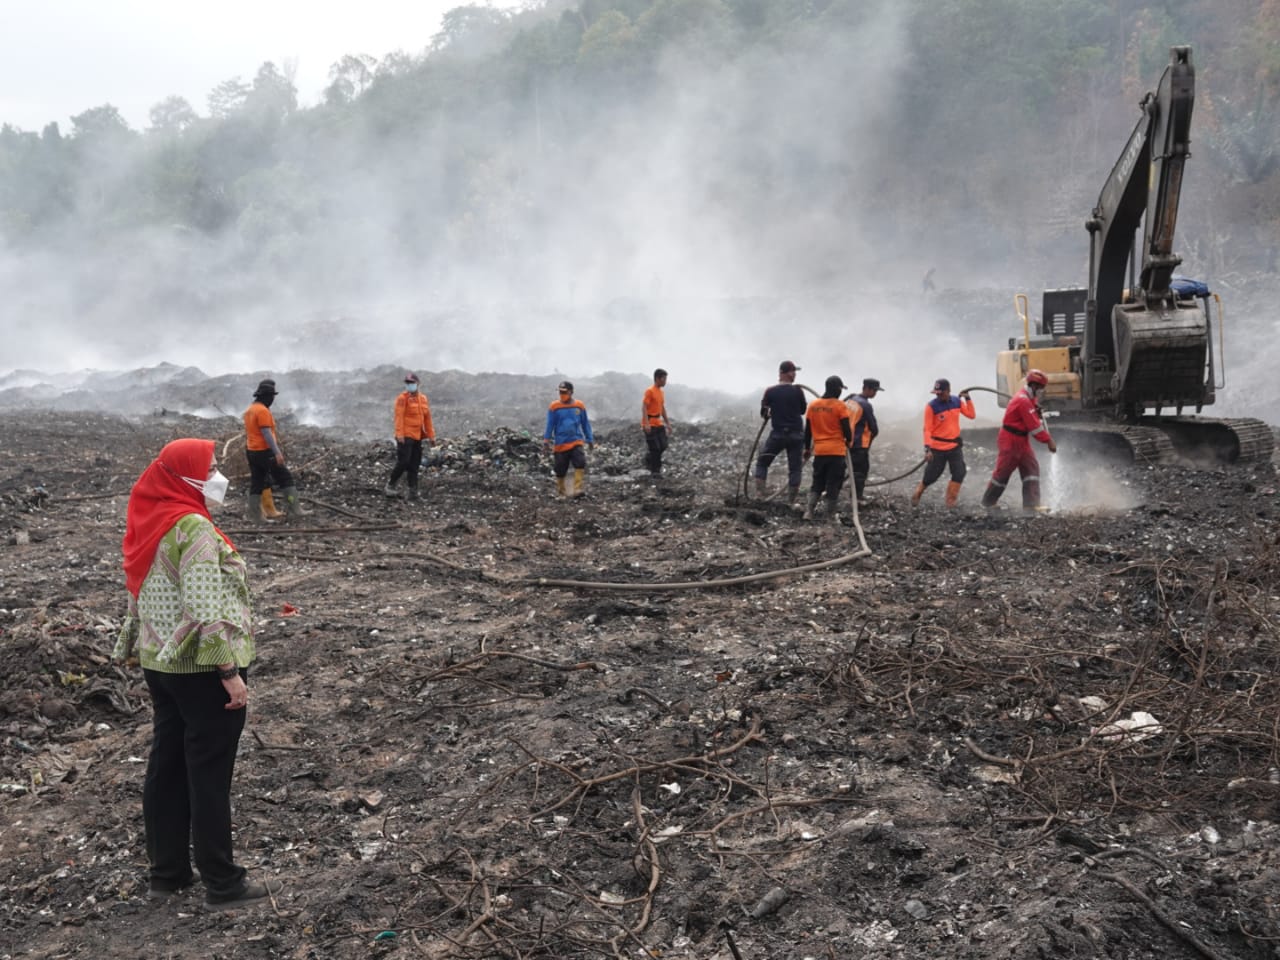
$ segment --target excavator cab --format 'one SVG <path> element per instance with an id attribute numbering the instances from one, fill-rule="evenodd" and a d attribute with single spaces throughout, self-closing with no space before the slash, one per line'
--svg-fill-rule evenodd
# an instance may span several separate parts
<path id="1" fill-rule="evenodd" d="M 997 385 L 999 406 L 1006 407 L 1012 395 L 1024 386 L 1026 373 L 1032 368 L 1044 371 L 1049 381 L 1042 398 L 1044 408 L 1056 410 L 1080 409 L 1080 379 L 1074 368 L 1079 352 L 1085 314 L 1086 290 L 1076 288 L 1046 290 L 1043 295 L 1043 308 L 1040 321 L 1033 331 L 1028 309 L 1028 298 L 1023 294 L 1015 295 L 1015 309 L 1025 329 L 1022 338 L 1009 338 L 1008 349 L 997 354 Z"/>

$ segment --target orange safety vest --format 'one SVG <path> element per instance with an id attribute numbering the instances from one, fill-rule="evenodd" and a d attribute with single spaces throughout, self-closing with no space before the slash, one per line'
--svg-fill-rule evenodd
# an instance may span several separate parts
<path id="1" fill-rule="evenodd" d="M 925 406 L 923 430 L 925 448 L 946 452 L 953 450 L 961 445 L 960 434 L 960 416 L 972 419 L 976 417 L 974 406 L 971 399 L 952 396 L 945 403 L 936 398 Z"/>
<path id="2" fill-rule="evenodd" d="M 416 440 L 428 439 L 435 440 L 435 433 L 429 403 L 425 395 L 419 392 L 404 391 L 396 397 L 394 433 L 395 437 Z"/>
<path id="3" fill-rule="evenodd" d="M 848 407 L 839 398 L 820 398 L 809 403 L 806 412 L 813 444 L 813 455 L 818 456 L 843 456 L 846 449 L 845 429 L 841 425 L 842 421 L 848 423 L 850 419 Z"/>
<path id="4" fill-rule="evenodd" d="M 270 446 L 264 439 L 261 432 L 263 428 L 269 428 L 274 434 L 275 430 L 274 419 L 269 409 L 260 402 L 255 402 L 242 414 L 246 433 L 246 446 L 249 451 L 256 451 L 271 450 Z"/>
<path id="5" fill-rule="evenodd" d="M 665 408 L 664 391 L 655 384 L 646 389 L 643 399 L 643 410 L 647 426 L 665 426 L 664 414 Z"/>

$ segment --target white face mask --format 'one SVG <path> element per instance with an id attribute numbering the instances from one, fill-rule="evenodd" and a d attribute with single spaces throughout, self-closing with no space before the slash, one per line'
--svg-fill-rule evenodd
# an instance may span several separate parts
<path id="1" fill-rule="evenodd" d="M 181 478 L 187 483 L 196 489 L 202 492 L 206 500 L 216 504 L 223 504 L 229 485 L 229 479 L 216 470 L 207 480 L 201 481 L 186 477 Z"/>
<path id="2" fill-rule="evenodd" d="M 418 384 L 410 382 L 405 384 L 405 389 L 409 392 L 417 392 L 418 388 Z"/>

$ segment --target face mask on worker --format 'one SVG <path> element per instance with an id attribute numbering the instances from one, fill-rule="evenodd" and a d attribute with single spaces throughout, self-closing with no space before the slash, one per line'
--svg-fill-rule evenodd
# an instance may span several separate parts
<path id="1" fill-rule="evenodd" d="M 206 500 L 215 504 L 223 504 L 229 485 L 229 479 L 216 470 L 208 479 L 202 481 L 187 477 L 181 478 L 189 485 L 202 492 Z"/>
<path id="2" fill-rule="evenodd" d="M 418 388 L 418 383 L 408 382 L 405 385 L 405 390 L 411 393 L 417 392 Z"/>

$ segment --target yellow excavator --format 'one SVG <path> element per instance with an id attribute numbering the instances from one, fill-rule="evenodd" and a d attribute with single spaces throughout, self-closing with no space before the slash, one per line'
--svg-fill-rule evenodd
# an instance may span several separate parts
<path id="1" fill-rule="evenodd" d="M 1223 385 L 1222 301 L 1204 283 L 1173 276 L 1182 259 L 1172 252 L 1194 98 L 1195 76 L 1190 46 L 1175 47 L 1157 88 L 1140 102 L 1142 114 L 1102 189 L 1086 226 L 1090 239 L 1088 288 L 1044 290 L 1040 322 L 1032 324 L 1026 295 L 1015 296 L 1015 308 L 1024 329 L 997 357 L 998 390 L 1008 396 L 1022 387 L 1027 370 L 1040 368 L 1050 380 L 1041 406 L 1053 417 L 1052 429 L 1060 444 L 1093 448 L 1149 462 L 1209 458 L 1222 462 L 1271 460 L 1275 436 L 1265 422 L 1249 418 L 1222 419 L 1199 416 Z"/>

